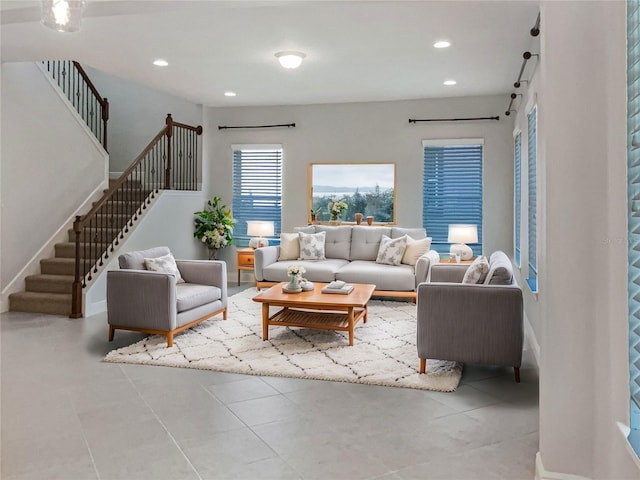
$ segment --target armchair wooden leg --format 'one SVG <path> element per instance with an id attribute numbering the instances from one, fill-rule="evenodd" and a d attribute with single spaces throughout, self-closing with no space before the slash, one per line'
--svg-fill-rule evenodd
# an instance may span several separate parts
<path id="1" fill-rule="evenodd" d="M 113 326 L 109 325 L 109 332 L 108 339 L 110 342 L 113 341 L 114 337 L 114 334 L 115 330 Z"/>
<path id="2" fill-rule="evenodd" d="M 173 332 L 169 332 L 166 334 L 167 340 L 167 346 L 168 348 L 172 347 L 173 343 Z"/>
<path id="3" fill-rule="evenodd" d="M 426 370 L 426 358 L 420 358 L 420 367 L 419 372 L 420 374 L 424 374 Z"/>
<path id="4" fill-rule="evenodd" d="M 223 320 L 227 320 L 227 309 L 226 307 L 223 311 Z"/>
<path id="5" fill-rule="evenodd" d="M 520 383 L 520 374 L 519 369 L 518 367 L 514 367 L 514 373 L 515 381 L 518 383 Z"/>

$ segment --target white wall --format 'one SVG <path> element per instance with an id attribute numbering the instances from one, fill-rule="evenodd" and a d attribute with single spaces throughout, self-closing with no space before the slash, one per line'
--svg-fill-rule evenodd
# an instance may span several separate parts
<path id="1" fill-rule="evenodd" d="M 1 180 L 1 250 L 2 266 L 1 277 L 3 292 L 26 264 L 37 264 L 37 256 L 48 257 L 53 250 L 45 252 L 40 251 L 56 233 L 66 235 L 60 229 L 95 191 L 106 185 L 107 155 L 74 111 L 69 109 L 66 102 L 34 63 L 2 63 L 1 113 L 2 117 L 0 174 Z"/>
<path id="2" fill-rule="evenodd" d="M 166 114 L 171 113 L 174 121 L 195 126 L 202 125 L 202 105 L 198 104 L 139 85 L 105 73 L 93 68 L 83 65 L 92 81 L 101 95 L 109 100 L 108 145 L 110 156 L 110 172 L 121 172 L 125 170 L 165 125 Z"/>
<path id="3" fill-rule="evenodd" d="M 640 470 L 625 447 L 625 441 L 616 424 L 619 420 L 628 424 L 629 392 L 628 385 L 626 183 L 625 2 L 544 2 L 542 6 L 539 77 L 532 87 L 538 93 L 538 226 L 538 296 L 526 294 L 527 312 L 539 335 L 540 353 L 540 452 L 537 474 L 539 478 L 567 478 L 560 473 L 600 479 L 638 479 Z"/>
<path id="4" fill-rule="evenodd" d="M 204 179 L 208 180 L 206 194 L 210 197 L 218 194 L 230 206 L 232 201 L 232 144 L 282 144 L 284 153 L 283 196 L 283 231 L 307 223 L 307 168 L 310 163 L 343 162 L 396 162 L 397 189 L 397 223 L 402 226 L 422 226 L 423 139 L 485 138 L 484 159 L 484 250 L 489 253 L 498 249 L 512 253 L 513 197 L 513 163 L 511 149 L 512 119 L 503 115 L 508 103 L 508 96 L 501 96 L 362 103 L 276 107 L 204 108 Z M 452 122 L 409 124 L 408 118 L 442 118 L 492 116 L 500 115 L 501 121 Z M 218 125 L 252 125 L 289 123 L 296 122 L 296 128 L 241 130 L 218 130 Z M 235 266 L 233 253 L 229 248 L 223 258 Z"/>
<path id="5" fill-rule="evenodd" d="M 85 315 L 87 317 L 106 310 L 106 271 L 119 268 L 117 258 L 120 254 L 132 251 L 146 249 L 158 246 L 168 246 L 176 259 L 206 259 L 208 254 L 207 250 L 202 243 L 193 237 L 194 223 L 194 212 L 201 210 L 204 206 L 205 202 L 202 192 L 178 191 L 167 190 L 161 192 L 150 208 L 120 244 L 107 265 L 84 291 Z"/>

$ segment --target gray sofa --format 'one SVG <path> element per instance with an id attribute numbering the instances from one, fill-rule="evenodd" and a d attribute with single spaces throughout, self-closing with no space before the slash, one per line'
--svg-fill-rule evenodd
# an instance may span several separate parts
<path id="1" fill-rule="evenodd" d="M 166 336 L 168 348 L 172 346 L 173 335 L 220 313 L 227 319 L 227 274 L 225 261 L 175 260 L 184 283 L 177 283 L 176 275 L 147 270 L 143 258 L 158 258 L 170 253 L 169 247 L 156 247 L 151 249 L 126 253 L 118 257 L 120 270 L 107 271 L 107 308 L 109 328 L 109 341 L 113 340 L 116 328 Z"/>
<path id="2" fill-rule="evenodd" d="M 420 361 L 420 373 L 424 373 L 427 359 L 449 360 L 475 364 L 513 366 L 516 383 L 520 381 L 519 369 L 521 365 L 523 344 L 523 305 L 522 292 L 514 276 L 510 259 L 502 252 L 498 251 L 491 255 L 489 272 L 483 284 L 461 284 L 468 265 L 448 264 L 433 265 L 430 281 L 419 285 L 417 295 L 417 350 Z"/>
<path id="3" fill-rule="evenodd" d="M 326 260 L 279 260 L 280 246 L 261 247 L 255 251 L 255 275 L 258 289 L 269 287 L 279 282 L 288 281 L 287 268 L 293 264 L 302 264 L 306 271 L 303 277 L 314 282 L 330 282 L 334 280 L 340 280 L 350 283 L 364 283 L 377 285 L 374 295 L 408 297 L 415 298 L 417 285 L 426 281 L 431 264 L 438 263 L 439 255 L 434 251 L 430 251 L 419 258 L 415 265 L 401 264 L 396 266 L 376 263 L 376 259 L 383 234 L 393 239 L 408 235 L 415 240 L 426 238 L 425 228 L 411 228 L 349 225 L 339 226 L 311 225 L 313 226 L 295 228 L 296 232 L 311 233 L 326 232 L 325 249 Z"/>

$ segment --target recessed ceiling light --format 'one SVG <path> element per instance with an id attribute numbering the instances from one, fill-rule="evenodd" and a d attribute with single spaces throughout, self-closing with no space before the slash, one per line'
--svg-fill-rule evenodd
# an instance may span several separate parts
<path id="1" fill-rule="evenodd" d="M 455 85 L 458 83 L 454 80 L 447 80 L 443 82 L 444 85 L 449 86 Z"/>
<path id="2" fill-rule="evenodd" d="M 303 52 L 288 51 L 284 51 L 282 52 L 277 52 L 275 55 L 278 59 L 282 67 L 289 69 L 293 69 L 297 68 L 301 65 L 302 61 L 306 56 Z"/>
<path id="3" fill-rule="evenodd" d="M 162 59 L 157 59 L 153 61 L 153 64 L 156 66 L 164 67 L 168 66 L 168 62 L 166 60 Z"/>
<path id="4" fill-rule="evenodd" d="M 231 97 L 235 97 L 236 95 L 236 93 L 231 91 L 226 91 L 228 92 L 224 92 L 224 96 Z"/>
<path id="5" fill-rule="evenodd" d="M 436 48 L 446 48 L 451 46 L 451 43 L 447 41 L 438 41 L 433 44 L 433 46 Z"/>

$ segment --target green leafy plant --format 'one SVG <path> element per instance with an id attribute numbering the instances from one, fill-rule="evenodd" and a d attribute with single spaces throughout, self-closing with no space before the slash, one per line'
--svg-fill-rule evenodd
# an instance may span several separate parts
<path id="1" fill-rule="evenodd" d="M 231 244 L 233 240 L 233 229 L 235 221 L 232 216 L 229 208 L 222 203 L 221 197 L 217 196 L 207 202 L 207 207 L 202 211 L 195 212 L 195 226 L 194 237 L 200 239 L 210 250 L 214 250 L 213 255 L 214 259 L 217 250 Z"/>

